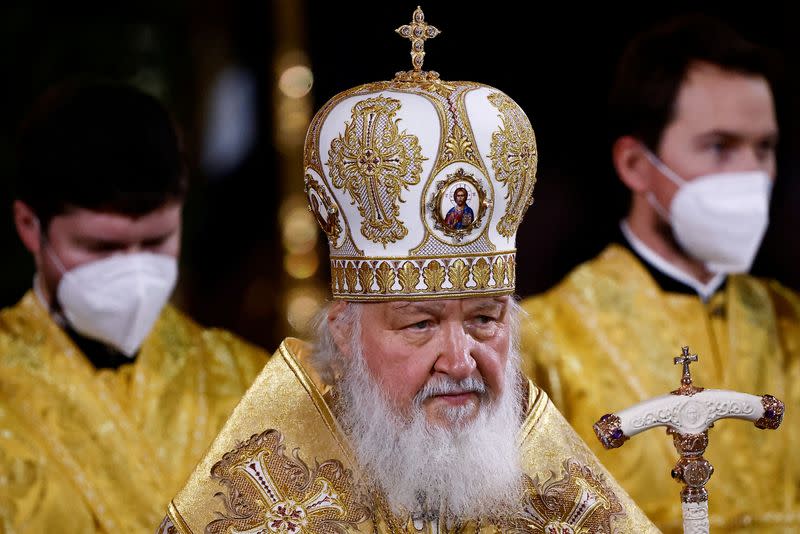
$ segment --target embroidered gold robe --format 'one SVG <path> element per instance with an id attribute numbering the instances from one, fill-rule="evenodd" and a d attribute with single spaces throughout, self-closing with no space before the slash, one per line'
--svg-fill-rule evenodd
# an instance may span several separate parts
<path id="1" fill-rule="evenodd" d="M 680 487 L 669 478 L 677 456 L 671 438 L 655 430 L 633 438 L 620 449 L 605 452 L 593 433 L 592 425 L 603 413 L 618 411 L 642 400 L 677 389 L 682 371 L 671 362 L 685 344 L 701 358 L 692 368 L 693 383 L 708 388 L 730 389 L 755 394 L 773 394 L 784 401 L 787 408 L 784 423 L 778 431 L 762 431 L 742 421 L 720 421 L 710 432 L 710 444 L 705 455 L 715 468 L 708 487 L 711 527 L 718 532 L 800 532 L 800 463 L 797 459 L 800 431 L 796 410 L 800 405 L 800 303 L 797 294 L 775 282 L 761 280 L 746 275 L 730 276 L 725 287 L 705 303 L 697 296 L 662 291 L 636 257 L 621 246 L 611 245 L 597 258 L 576 268 L 562 283 L 545 294 L 522 301 L 529 316 L 522 328 L 523 361 L 527 371 L 550 395 L 557 407 L 649 517 L 666 532 L 681 532 Z"/>
<path id="2" fill-rule="evenodd" d="M 158 533 L 228 533 L 285 532 L 289 533 L 388 532 L 612 532 L 652 532 L 656 530 L 613 480 L 567 424 L 542 391 L 531 385 L 526 417 L 519 434 L 520 451 L 526 477 L 526 498 L 520 505 L 519 517 L 511 518 L 505 527 L 472 524 L 450 529 L 440 525 L 406 523 L 386 512 L 386 504 L 363 502 L 353 484 L 353 463 L 348 447 L 321 389 L 300 362 L 308 354 L 308 346 L 299 340 L 287 339 L 266 365 L 184 487 L 169 505 L 167 517 L 158 529 Z"/>
<path id="3" fill-rule="evenodd" d="M 266 362 L 267 354 L 220 330 L 204 330 L 172 307 L 166 307 L 135 361 L 116 370 L 96 370 L 49 315 L 31 291 L 16 306 L 0 311 L 0 532 L 119 533 L 152 532 L 153 524 L 161 520 L 164 503 L 179 489 L 239 399 Z"/>

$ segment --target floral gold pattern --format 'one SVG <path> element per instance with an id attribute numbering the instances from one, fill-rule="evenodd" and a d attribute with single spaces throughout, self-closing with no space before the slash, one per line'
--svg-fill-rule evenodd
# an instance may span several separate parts
<path id="1" fill-rule="evenodd" d="M 408 233 L 408 228 L 398 218 L 402 190 L 419 183 L 423 158 L 417 137 L 400 131 L 395 116 L 401 105 L 399 100 L 383 97 L 360 100 L 352 109 L 351 121 L 346 124 L 344 133 L 332 140 L 328 163 L 332 184 L 335 188 L 346 190 L 357 205 L 362 218 L 361 233 L 368 239 L 384 245 L 404 238 Z"/>
<path id="2" fill-rule="evenodd" d="M 362 263 L 358 270 L 359 281 L 361 285 L 363 293 L 368 294 L 372 287 L 374 279 L 374 274 L 369 264 L 365 262 L 366 263 Z"/>
<path id="3" fill-rule="evenodd" d="M 505 277 L 505 263 L 503 257 L 498 257 L 495 261 L 493 267 L 493 271 L 495 286 L 500 286 L 504 285 Z"/>
<path id="4" fill-rule="evenodd" d="M 478 289 L 484 289 L 488 286 L 490 277 L 490 268 L 488 263 L 485 258 L 480 258 L 473 264 L 473 276 Z"/>
<path id="5" fill-rule="evenodd" d="M 507 201 L 505 213 L 498 223 L 496 228 L 500 234 L 508 239 L 515 234 L 527 209 L 533 201 L 532 192 L 536 181 L 535 174 L 538 158 L 534 133 L 529 120 L 518 106 L 507 95 L 500 93 L 494 93 L 487 98 L 501 112 L 503 127 L 493 133 L 490 148 L 490 156 L 495 174 L 495 179 L 507 188 L 505 197 Z"/>
<path id="6" fill-rule="evenodd" d="M 442 259 L 394 261 L 389 259 L 331 258 L 331 270 L 333 274 L 333 297 L 337 299 L 354 300 L 384 300 L 429 298 L 433 295 L 452 298 L 468 296 L 491 296 L 508 294 L 514 288 L 503 277 L 512 276 L 514 252 L 491 256 L 477 255 L 473 257 L 452 257 L 448 260 Z"/>
<path id="7" fill-rule="evenodd" d="M 448 274 L 448 278 L 453 287 L 457 290 L 462 290 L 466 287 L 469 276 L 469 271 L 462 259 L 457 259 L 450 264 Z"/>
<path id="8" fill-rule="evenodd" d="M 428 291 L 435 292 L 441 291 L 445 275 L 444 270 L 438 261 L 432 261 L 423 269 L 423 275 Z"/>
<path id="9" fill-rule="evenodd" d="M 506 274 L 508 282 L 508 286 L 513 287 L 515 286 L 516 275 L 515 268 L 515 256 L 506 256 Z"/>
<path id="10" fill-rule="evenodd" d="M 613 524 L 616 518 L 624 516 L 623 508 L 613 491 L 607 486 L 601 475 L 595 475 L 589 467 L 579 464 L 576 460 L 568 459 L 563 462 L 561 478 L 557 480 L 554 472 L 547 480 L 541 480 L 538 475 L 532 479 L 526 477 L 527 487 L 527 496 L 525 524 L 517 531 L 526 532 L 538 532 L 550 534 L 582 534 L 615 532 Z"/>
<path id="11" fill-rule="evenodd" d="M 418 268 L 413 265 L 410 261 L 406 261 L 398 272 L 398 276 L 403 292 L 410 293 L 415 291 L 420 279 L 420 273 Z"/>
<path id="12" fill-rule="evenodd" d="M 216 494 L 224 503 L 224 512 L 218 512 L 219 517 L 206 525 L 205 534 L 249 534 L 278 532 L 291 534 L 310 533 L 345 533 L 348 526 L 354 526 L 368 518 L 370 510 L 354 500 L 352 474 L 337 460 L 330 460 L 309 466 L 300 458 L 298 449 L 294 449 L 291 457 L 286 456 L 282 433 L 272 428 L 251 438 L 223 456 L 211 469 L 211 476 L 228 490 Z"/>
<path id="13" fill-rule="evenodd" d="M 473 143 L 470 138 L 466 136 L 459 125 L 455 124 L 453 128 L 451 136 L 447 140 L 445 144 L 445 149 L 443 159 L 447 162 L 456 160 L 475 161 L 475 153 Z"/>
<path id="14" fill-rule="evenodd" d="M 344 278 L 344 266 L 335 266 L 332 270 L 332 282 L 331 286 L 334 293 L 339 292 L 345 291 Z"/>
<path id="15" fill-rule="evenodd" d="M 380 292 L 384 294 L 390 293 L 395 281 L 395 275 L 394 270 L 390 267 L 388 263 L 384 261 L 381 263 L 376 272 L 377 280 Z"/>
<path id="16" fill-rule="evenodd" d="M 357 272 L 354 266 L 348 264 L 345 270 L 345 279 L 347 286 L 347 292 L 355 292 L 357 287 Z"/>

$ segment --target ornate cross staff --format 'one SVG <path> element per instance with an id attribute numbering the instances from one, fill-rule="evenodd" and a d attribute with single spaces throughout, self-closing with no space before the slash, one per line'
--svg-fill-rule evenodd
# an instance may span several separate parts
<path id="1" fill-rule="evenodd" d="M 757 396 L 733 391 L 706 389 L 693 386 L 689 366 L 698 360 L 697 355 L 690 355 L 688 347 L 682 347 L 682 354 L 674 359 L 674 363 L 683 365 L 681 386 L 669 394 L 647 400 L 614 414 L 605 414 L 593 427 L 602 444 L 608 449 L 620 447 L 625 441 L 639 433 L 658 426 L 666 426 L 680 457 L 670 474 L 676 481 L 683 484 L 681 495 L 685 533 L 704 534 L 709 533 L 708 508 L 708 494 L 705 486 L 713 472 L 713 466 L 702 456 L 708 444 L 708 429 L 718 420 L 728 418 L 744 419 L 754 422 L 758 429 L 776 429 L 781 424 L 784 412 L 784 403 L 770 395 Z"/>

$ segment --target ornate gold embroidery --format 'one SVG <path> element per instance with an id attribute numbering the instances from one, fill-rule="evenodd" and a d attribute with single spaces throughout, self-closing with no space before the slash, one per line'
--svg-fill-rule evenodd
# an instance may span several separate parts
<path id="1" fill-rule="evenodd" d="M 390 267 L 388 263 L 384 261 L 380 265 L 376 271 L 376 275 L 380 293 L 389 294 L 394 283 L 395 279 L 395 275 L 394 270 Z"/>
<path id="2" fill-rule="evenodd" d="M 401 190 L 419 183 L 423 159 L 417 137 L 400 131 L 395 116 L 401 105 L 399 100 L 383 97 L 360 100 L 352 109 L 351 121 L 346 124 L 344 133 L 332 141 L 329 156 L 330 177 L 334 187 L 347 190 L 362 216 L 361 232 L 366 238 L 384 245 L 402 239 L 409 231 L 398 218 L 399 212 L 398 202 L 402 202 Z"/>
<path id="3" fill-rule="evenodd" d="M 362 263 L 358 271 L 359 280 L 361 284 L 362 292 L 367 295 L 371 290 L 373 284 L 374 278 L 374 274 L 369 264 L 367 263 Z"/>
<path id="4" fill-rule="evenodd" d="M 444 162 L 449 162 L 455 160 L 466 160 L 475 161 L 475 155 L 472 141 L 465 135 L 459 125 L 455 124 L 453 128 L 451 136 L 447 140 L 445 144 L 445 151 L 443 155 Z"/>
<path id="5" fill-rule="evenodd" d="M 352 527 L 369 518 L 369 509 L 354 500 L 352 474 L 337 460 L 328 460 L 310 467 L 300 458 L 298 449 L 294 449 L 291 458 L 286 457 L 282 434 L 271 428 L 259 435 L 255 435 L 225 456 L 211 468 L 211 477 L 227 488 L 227 493 L 218 492 L 226 510 L 206 526 L 205 534 L 272 532 L 299 533 L 345 533 L 348 526 Z"/>
<path id="6" fill-rule="evenodd" d="M 552 471 L 548 480 L 542 480 L 537 476 L 532 480 L 526 476 L 527 496 L 525 506 L 525 516 L 516 532 L 533 532 L 574 534 L 607 533 L 614 532 L 612 525 L 615 519 L 624 516 L 624 511 L 615 494 L 605 483 L 602 477 L 594 474 L 589 467 L 580 464 L 574 460 L 567 459 L 562 466 L 562 479 L 556 480 Z"/>
<path id="7" fill-rule="evenodd" d="M 357 288 L 357 272 L 355 267 L 350 264 L 349 263 L 345 269 L 345 279 L 347 284 L 348 292 L 352 293 L 356 292 Z"/>
<path id="8" fill-rule="evenodd" d="M 503 127 L 493 133 L 490 147 L 491 151 L 490 156 L 496 180 L 507 187 L 506 196 L 507 202 L 505 213 L 498 223 L 496 228 L 500 234 L 508 239 L 515 234 L 528 207 L 532 202 L 532 192 L 536 181 L 535 174 L 538 156 L 534 134 L 528 119 L 519 107 L 507 96 L 501 93 L 493 93 L 487 98 L 499 110 L 502 116 Z"/>
<path id="9" fill-rule="evenodd" d="M 490 268 L 488 263 L 485 258 L 480 258 L 473 264 L 473 275 L 478 289 L 484 289 L 488 286 L 490 275 Z"/>
<path id="10" fill-rule="evenodd" d="M 419 283 L 420 275 L 419 269 L 411 261 L 406 261 L 398 272 L 398 276 L 403 292 L 409 293 L 416 291 L 416 287 Z"/>
<path id="11" fill-rule="evenodd" d="M 505 285 L 505 263 L 503 257 L 498 257 L 495 261 L 493 266 L 494 282 L 495 287 L 500 287 Z"/>
<path id="12" fill-rule="evenodd" d="M 344 291 L 344 267 L 337 266 L 333 268 L 332 284 L 331 285 L 334 292 L 337 292 L 337 288 L 339 292 Z"/>
<path id="13" fill-rule="evenodd" d="M 327 235 L 332 246 L 335 246 L 342 231 L 337 207 L 331 200 L 325 188 L 310 174 L 305 174 L 305 191 L 309 202 L 308 209 L 314 216 L 320 226 Z"/>
<path id="14" fill-rule="evenodd" d="M 515 260 L 514 256 L 508 256 L 506 260 L 506 271 L 508 282 L 509 287 L 515 287 L 515 276 L 516 274 L 515 269 L 516 265 L 515 264 Z"/>
<path id="15" fill-rule="evenodd" d="M 452 255 L 448 259 L 439 258 L 428 261 L 385 258 L 362 259 L 357 257 L 333 258 L 331 264 L 334 297 L 352 300 L 386 300 L 390 298 L 406 298 L 410 300 L 421 298 L 430 298 L 432 294 L 460 296 L 485 296 L 509 294 L 513 289 L 513 285 L 505 282 L 505 276 L 513 277 L 514 253 L 506 253 L 496 256 L 491 255 L 468 258 Z M 450 280 L 451 287 L 443 287 L 445 280 Z M 419 287 L 420 280 L 424 280 L 424 287 Z"/>
<path id="16" fill-rule="evenodd" d="M 448 275 L 448 278 L 455 290 L 464 290 L 466 286 L 469 276 L 469 271 L 462 259 L 458 259 L 450 264 Z"/>
<path id="17" fill-rule="evenodd" d="M 444 270 L 438 261 L 430 261 L 423 271 L 423 275 L 428 291 L 433 292 L 441 291 L 444 280 Z"/>

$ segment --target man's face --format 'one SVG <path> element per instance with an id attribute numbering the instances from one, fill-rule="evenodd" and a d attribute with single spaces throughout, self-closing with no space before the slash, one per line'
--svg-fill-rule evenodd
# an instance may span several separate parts
<path id="1" fill-rule="evenodd" d="M 775 153 L 778 132 L 771 90 L 765 78 L 726 71 L 707 63 L 699 63 L 691 68 L 678 93 L 673 119 L 665 129 L 657 154 L 663 162 L 685 180 L 712 173 L 761 170 L 774 177 L 776 172 Z M 669 206 L 678 187 L 653 168 L 652 191 L 662 206 Z"/>
<path id="2" fill-rule="evenodd" d="M 374 379 L 383 389 L 399 413 L 406 415 L 411 413 L 415 398 L 427 383 L 446 380 L 452 383 L 470 378 L 484 382 L 487 394 L 455 389 L 445 394 L 436 394 L 423 400 L 422 407 L 428 422 L 445 427 L 452 425 L 446 413 L 457 408 L 464 416 L 461 422 L 467 423 L 475 419 L 482 404 L 498 398 L 509 385 L 505 384 L 504 375 L 510 352 L 509 296 L 496 298 L 472 298 L 464 299 L 373 303 L 364 305 L 361 318 L 363 353 L 367 366 Z"/>
<path id="3" fill-rule="evenodd" d="M 461 189 L 460 189 L 455 192 L 454 197 L 457 206 L 462 207 L 465 205 L 467 195 L 465 191 Z"/>
<path id="4" fill-rule="evenodd" d="M 120 253 L 148 252 L 178 257 L 180 249 L 181 221 L 181 203 L 171 202 L 158 209 L 138 217 L 112 213 L 98 212 L 76 207 L 52 218 L 46 232 L 46 243 L 42 242 L 38 251 L 33 251 L 38 269 L 41 274 L 48 296 L 52 299 L 63 273 L 45 247 L 49 246 L 67 271 L 79 266 Z"/>

